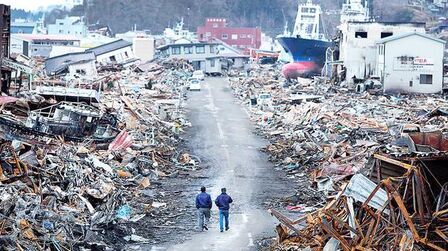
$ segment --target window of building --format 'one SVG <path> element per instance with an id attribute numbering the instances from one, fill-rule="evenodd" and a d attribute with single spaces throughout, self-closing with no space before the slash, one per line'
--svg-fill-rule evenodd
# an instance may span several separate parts
<path id="1" fill-rule="evenodd" d="M 215 46 L 214 45 L 210 45 L 210 53 L 213 53 L 211 54 L 215 53 Z"/>
<path id="2" fill-rule="evenodd" d="M 432 85 L 433 83 L 433 75 L 427 74 L 420 74 L 420 84 L 425 84 Z"/>
<path id="3" fill-rule="evenodd" d="M 76 74 L 85 75 L 86 75 L 86 70 L 82 69 L 77 69 L 76 72 Z"/>
<path id="4" fill-rule="evenodd" d="M 63 32 L 63 30 L 59 30 L 59 34 L 62 34 Z"/>
<path id="5" fill-rule="evenodd" d="M 205 52 L 205 47 L 203 46 L 197 46 L 196 49 L 196 53 L 199 54 L 204 54 Z"/>
<path id="6" fill-rule="evenodd" d="M 210 65 L 211 67 L 215 67 L 215 59 L 211 59 L 210 61 Z"/>
<path id="7" fill-rule="evenodd" d="M 409 86 L 412 87 L 413 87 L 413 81 L 411 81 L 413 80 L 409 81 Z"/>
<path id="8" fill-rule="evenodd" d="M 172 47 L 172 54 L 175 55 L 179 55 L 180 53 L 180 47 Z"/>
<path id="9" fill-rule="evenodd" d="M 237 40 L 238 38 L 238 34 L 232 34 L 231 39 L 233 40 Z"/>
<path id="10" fill-rule="evenodd" d="M 126 58 L 130 57 L 128 56 L 128 52 L 124 52 Z"/>
<path id="11" fill-rule="evenodd" d="M 359 31 L 360 32 L 355 32 L 355 38 L 366 38 L 368 37 L 368 33 L 367 32 Z"/>
<path id="12" fill-rule="evenodd" d="M 110 56 L 109 58 L 111 62 L 116 62 L 116 57 L 114 56 Z"/>
<path id="13" fill-rule="evenodd" d="M 187 54 L 193 54 L 193 47 L 191 46 L 187 46 L 185 47 L 184 48 L 184 53 Z"/>
<path id="14" fill-rule="evenodd" d="M 211 32 L 206 32 L 205 35 L 207 37 L 211 37 Z"/>
<path id="15" fill-rule="evenodd" d="M 303 7 L 302 10 L 303 13 L 308 13 L 309 12 L 309 8 Z"/>
<path id="16" fill-rule="evenodd" d="M 240 38 L 244 38 L 243 39 L 247 37 L 247 35 L 245 34 L 240 34 Z"/>
<path id="17" fill-rule="evenodd" d="M 252 38 L 252 35 L 250 34 L 247 35 L 248 38 Z"/>
<path id="18" fill-rule="evenodd" d="M 213 23 L 213 28 L 218 28 L 219 26 L 219 24 L 217 23 Z"/>
<path id="19" fill-rule="evenodd" d="M 65 24 L 61 22 L 60 24 L 59 22 L 59 25 L 63 25 Z"/>
<path id="20" fill-rule="evenodd" d="M 222 39 L 228 39 L 228 34 L 222 34 Z"/>
<path id="21" fill-rule="evenodd" d="M 381 32 L 381 38 L 385 38 L 388 37 L 393 36 L 393 33 L 391 32 Z"/>
<path id="22" fill-rule="evenodd" d="M 384 55 L 385 49 L 384 45 L 380 45 L 379 48 L 379 55 Z"/>

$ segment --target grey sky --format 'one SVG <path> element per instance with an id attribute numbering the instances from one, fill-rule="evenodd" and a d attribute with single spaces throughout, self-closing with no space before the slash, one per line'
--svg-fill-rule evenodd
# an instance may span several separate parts
<path id="1" fill-rule="evenodd" d="M 49 5 L 56 4 L 63 4 L 67 1 L 63 0 L 0 0 L 0 3 L 10 5 L 12 9 L 13 8 L 16 8 L 30 10 L 36 10 L 40 7 L 45 7 Z"/>

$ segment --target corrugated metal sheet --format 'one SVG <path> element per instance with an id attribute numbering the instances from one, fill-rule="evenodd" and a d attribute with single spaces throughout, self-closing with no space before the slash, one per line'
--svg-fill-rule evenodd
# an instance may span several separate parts
<path id="1" fill-rule="evenodd" d="M 377 185 L 362 174 L 357 174 L 353 176 L 345 190 L 343 194 L 346 196 L 351 197 L 355 200 L 364 203 L 367 199 L 372 193 L 377 186 Z M 385 206 L 386 202 L 387 202 L 388 198 L 387 194 L 385 190 L 380 188 L 375 194 L 369 202 L 368 205 L 376 209 L 380 209 Z"/>

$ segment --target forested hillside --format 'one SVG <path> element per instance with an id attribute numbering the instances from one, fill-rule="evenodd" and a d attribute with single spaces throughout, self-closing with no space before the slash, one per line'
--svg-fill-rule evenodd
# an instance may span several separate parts
<path id="1" fill-rule="evenodd" d="M 206 17 L 218 17 L 227 18 L 231 26 L 256 26 L 261 27 L 263 31 L 271 35 L 275 35 L 282 32 L 286 21 L 288 21 L 290 29 L 292 29 L 297 10 L 297 0 L 162 0 L 85 0 L 84 7 L 75 7 L 72 11 L 72 15 L 86 15 L 89 24 L 109 25 L 114 33 L 125 32 L 136 26 L 138 30 L 148 30 L 154 34 L 162 32 L 165 27 L 171 27 L 183 17 L 187 28 L 195 32 L 197 26 L 202 25 Z M 374 0 L 373 14 L 377 20 L 388 21 L 426 21 L 430 18 L 425 12 L 408 6 L 408 0 Z M 326 13 L 323 18 L 325 29 L 331 34 L 339 22 L 339 17 L 336 13 L 344 0 L 314 0 L 315 4 L 319 2 Z M 53 10 L 47 17 L 47 22 L 51 22 L 58 16 L 64 15 L 68 12 L 61 10 Z M 303 3 L 307 0 L 299 0 Z"/>

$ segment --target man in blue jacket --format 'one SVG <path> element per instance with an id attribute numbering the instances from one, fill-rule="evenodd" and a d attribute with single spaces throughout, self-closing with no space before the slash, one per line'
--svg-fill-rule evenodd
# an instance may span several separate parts
<path id="1" fill-rule="evenodd" d="M 219 209 L 219 217 L 220 231 L 223 232 L 224 230 L 223 222 L 225 219 L 225 230 L 228 231 L 229 229 L 229 213 L 230 205 L 233 201 L 231 197 L 226 193 L 226 188 L 222 188 L 221 191 L 223 193 L 216 198 L 215 203 L 216 205 Z"/>
<path id="2" fill-rule="evenodd" d="M 198 211 L 198 227 L 199 231 L 208 230 L 207 226 L 209 222 L 210 218 L 210 211 L 212 207 L 212 202 L 211 197 L 207 192 L 206 194 L 206 189 L 205 187 L 201 187 L 201 193 L 196 196 L 196 207 Z M 204 216 L 205 218 L 205 224 L 204 221 Z"/>

